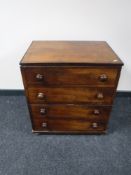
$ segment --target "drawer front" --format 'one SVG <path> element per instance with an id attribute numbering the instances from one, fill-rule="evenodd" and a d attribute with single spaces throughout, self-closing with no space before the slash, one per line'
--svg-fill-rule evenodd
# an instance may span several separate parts
<path id="1" fill-rule="evenodd" d="M 108 120 L 111 109 L 111 107 L 104 107 L 96 106 L 78 105 L 70 105 L 66 104 L 68 105 L 30 105 L 31 110 L 32 114 L 32 117 L 35 119 L 43 119 L 54 118 L 58 118 L 63 119 L 61 118 L 68 119 L 82 119 L 95 120 L 95 119 L 107 121 Z"/>
<path id="2" fill-rule="evenodd" d="M 99 121 L 100 122 L 93 122 L 77 120 L 60 120 L 56 119 L 58 120 L 48 119 L 50 120 L 34 120 L 34 129 L 37 130 L 55 131 L 90 131 L 97 130 L 95 131 L 105 130 L 106 128 L 106 123 L 103 123 Z"/>
<path id="3" fill-rule="evenodd" d="M 106 86 L 113 86 L 115 85 L 118 72 L 118 69 L 116 68 L 100 67 L 96 68 L 86 67 L 76 67 L 72 68 L 64 67 L 38 67 L 34 68 L 33 67 L 29 68 L 23 68 L 22 71 L 24 72 L 24 76 L 25 80 L 28 85 L 34 84 L 45 85 L 88 85 L 93 86 L 91 85 Z"/>
<path id="4" fill-rule="evenodd" d="M 32 103 L 71 103 L 77 103 L 96 104 L 101 104 L 110 105 L 112 104 L 114 89 L 112 88 L 89 88 L 81 87 L 83 88 L 73 87 L 62 87 L 60 88 L 56 87 L 50 88 L 52 87 L 46 88 L 48 87 L 43 87 L 39 88 L 28 88 L 28 94 L 29 102 Z"/>

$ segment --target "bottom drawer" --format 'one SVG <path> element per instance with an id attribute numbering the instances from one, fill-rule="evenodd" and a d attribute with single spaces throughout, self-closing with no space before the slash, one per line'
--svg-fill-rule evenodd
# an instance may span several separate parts
<path id="1" fill-rule="evenodd" d="M 93 121 L 77 120 L 66 120 L 54 119 L 56 120 L 52 119 L 47 119 L 49 120 L 34 120 L 33 123 L 33 129 L 36 131 L 58 131 L 62 132 L 75 131 L 77 132 L 82 131 L 102 131 L 106 129 L 106 123 L 101 121 L 96 121 L 98 122 Z"/>

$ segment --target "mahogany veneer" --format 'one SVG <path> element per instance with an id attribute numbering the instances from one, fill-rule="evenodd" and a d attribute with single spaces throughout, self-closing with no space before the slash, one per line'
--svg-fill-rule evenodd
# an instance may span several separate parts
<path id="1" fill-rule="evenodd" d="M 91 133 L 98 134 L 105 133 L 107 128 L 111 110 L 116 91 L 121 69 L 123 63 L 106 42 L 102 41 L 33 41 L 20 63 L 22 76 L 29 109 L 33 132 L 52 133 Z"/>

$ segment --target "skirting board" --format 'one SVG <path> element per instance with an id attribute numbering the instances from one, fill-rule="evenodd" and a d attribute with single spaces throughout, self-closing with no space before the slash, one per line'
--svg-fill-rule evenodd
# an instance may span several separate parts
<path id="1" fill-rule="evenodd" d="M 0 92 L 0 96 L 21 96 L 25 95 L 24 90 L 9 89 L 8 90 L 6 89 L 1 89 Z M 131 97 L 131 91 L 117 91 L 116 96 L 119 97 Z"/>

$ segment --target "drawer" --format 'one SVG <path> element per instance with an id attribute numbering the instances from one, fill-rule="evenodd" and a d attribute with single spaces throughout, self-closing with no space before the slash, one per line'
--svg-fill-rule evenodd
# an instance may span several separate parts
<path id="1" fill-rule="evenodd" d="M 36 84 L 43 85 L 85 85 L 94 86 L 92 85 L 101 86 L 113 86 L 117 83 L 116 82 L 118 71 L 118 69 L 116 68 L 112 68 L 99 66 L 97 67 L 53 67 L 38 67 L 22 68 L 22 70 L 24 77 L 25 80 L 28 85 L 38 85 Z"/>
<path id="2" fill-rule="evenodd" d="M 86 119 L 91 120 L 98 119 L 106 121 L 108 120 L 111 109 L 111 107 L 90 106 L 84 105 L 74 105 L 65 104 L 67 105 L 62 105 L 58 104 L 60 105 L 30 105 L 30 108 L 32 113 L 32 117 L 35 119 L 57 118 L 62 119 Z"/>
<path id="3" fill-rule="evenodd" d="M 93 122 L 80 120 L 60 120 L 56 119 L 58 120 L 48 119 L 50 120 L 33 120 L 34 130 L 38 130 L 55 131 L 90 131 L 97 130 L 95 131 L 105 130 L 106 128 L 106 123 L 100 122 L 101 121 L 97 122 Z"/>
<path id="4" fill-rule="evenodd" d="M 75 87 L 42 87 L 37 88 L 33 87 L 35 88 L 28 88 L 28 94 L 29 102 L 32 103 L 54 103 L 77 103 L 96 104 L 100 104 L 111 105 L 113 100 L 113 96 L 114 90 L 113 88 L 105 88 L 107 87 L 101 88 L 97 88 L 87 87 L 89 88 L 83 87 L 79 87 L 81 88 Z"/>

